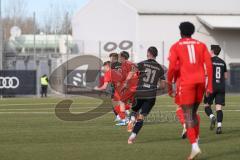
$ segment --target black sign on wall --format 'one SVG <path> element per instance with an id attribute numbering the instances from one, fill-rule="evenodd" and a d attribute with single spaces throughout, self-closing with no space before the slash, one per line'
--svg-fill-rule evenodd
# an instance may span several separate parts
<path id="1" fill-rule="evenodd" d="M 15 95 L 34 95 L 36 94 L 37 82 L 36 75 L 36 71 L 30 70 L 4 70 L 0 71 L 0 95 L 10 95 L 8 96 Z"/>

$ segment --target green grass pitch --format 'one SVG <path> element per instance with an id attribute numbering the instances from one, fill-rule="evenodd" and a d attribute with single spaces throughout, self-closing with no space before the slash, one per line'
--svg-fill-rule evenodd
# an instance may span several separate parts
<path id="1" fill-rule="evenodd" d="M 55 104 L 63 99 L 57 98 L 38 99 L 30 98 L 18 98 L 14 99 L 0 99 L 0 160 L 185 160 L 190 151 L 190 146 L 187 140 L 180 139 L 180 134 L 182 129 L 179 123 L 170 121 L 158 123 L 148 124 L 144 126 L 134 145 L 127 145 L 128 134 L 125 127 L 117 127 L 113 121 L 113 114 L 109 113 L 97 119 L 85 122 L 68 122 L 60 120 L 56 117 L 54 112 Z M 216 135 L 214 131 L 209 131 L 209 121 L 203 112 L 200 112 L 201 120 L 201 134 L 200 143 L 203 153 L 199 158 L 201 160 L 236 160 L 240 159 L 240 96 L 236 95 L 228 95 L 224 115 L 223 132 L 225 133 L 221 135 Z M 74 102 L 71 111 L 75 113 L 84 112 L 97 106 L 100 100 L 96 100 L 82 97 L 83 98 L 73 98 Z M 170 98 L 166 96 L 161 96 L 158 100 L 153 112 L 166 112 L 175 111 L 175 106 Z M 199 111 L 203 111 L 202 105 Z"/>

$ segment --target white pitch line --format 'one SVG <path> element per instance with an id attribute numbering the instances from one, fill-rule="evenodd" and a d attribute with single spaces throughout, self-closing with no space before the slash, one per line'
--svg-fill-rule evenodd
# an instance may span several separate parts
<path id="1" fill-rule="evenodd" d="M 55 105 L 59 103 L 60 101 L 59 102 L 51 103 L 33 103 L 35 104 L 31 103 L 23 103 L 7 104 L 0 104 L 0 107 L 5 106 L 34 106 L 43 105 L 41 106 L 48 105 Z M 89 105 L 100 104 L 103 102 L 79 102 L 75 103 L 73 99 L 73 104 L 71 105 Z M 230 102 L 232 103 L 226 103 L 226 106 L 235 106 L 235 105 L 239 106 L 239 103 L 234 103 Z M 161 106 L 165 105 L 169 105 L 176 106 L 176 105 L 169 103 L 164 103 L 158 102 L 162 105 Z"/>
<path id="2" fill-rule="evenodd" d="M 0 112 L 0 114 L 55 114 L 55 112 Z M 153 111 L 155 112 L 150 112 L 153 113 L 174 113 L 177 111 Z M 224 110 L 224 112 L 240 112 L 240 110 Z M 71 112 L 69 113 L 76 114 L 87 113 L 85 112 Z M 104 113 L 106 112 L 93 112 L 90 114 L 95 114 Z M 200 113 L 204 113 L 204 111 L 199 111 Z M 105 113 L 108 114 L 112 114 L 111 112 L 107 112 L 109 113 Z"/>
<path id="3" fill-rule="evenodd" d="M 28 111 L 43 110 L 54 110 L 55 108 L 56 107 L 53 107 L 49 108 L 0 108 L 0 111 Z M 89 107 L 73 106 L 75 105 L 74 103 L 72 107 L 70 107 L 70 111 L 72 109 L 93 109 L 98 107 L 96 106 L 90 107 L 89 105 Z M 177 106 L 175 105 L 156 105 L 155 108 L 174 108 Z M 238 107 L 235 105 L 226 105 L 229 106 L 233 106 Z M 108 107 L 100 107 L 103 108 L 110 108 Z"/>

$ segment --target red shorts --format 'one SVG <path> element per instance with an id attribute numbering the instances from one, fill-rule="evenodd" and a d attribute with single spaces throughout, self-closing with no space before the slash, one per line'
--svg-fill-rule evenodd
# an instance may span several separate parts
<path id="1" fill-rule="evenodd" d="M 179 95 L 180 105 L 191 105 L 197 103 L 201 103 L 204 95 L 205 89 L 205 83 L 200 83 L 198 84 L 192 84 L 184 85 L 180 85 L 179 91 Z"/>
<path id="2" fill-rule="evenodd" d="M 115 90 L 114 96 L 114 100 L 116 101 L 120 101 L 125 102 L 125 103 L 129 101 L 133 102 L 136 91 L 134 90 L 126 90 L 122 92 L 121 89 L 117 89 L 119 90 Z"/>

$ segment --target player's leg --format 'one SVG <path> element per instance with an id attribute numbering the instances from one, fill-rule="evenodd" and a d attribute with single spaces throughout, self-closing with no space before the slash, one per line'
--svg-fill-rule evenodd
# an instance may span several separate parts
<path id="1" fill-rule="evenodd" d="M 215 93 L 210 94 L 207 98 L 206 95 L 205 95 L 204 99 L 204 103 L 205 111 L 206 115 L 210 118 L 211 123 L 210 124 L 210 130 L 213 130 L 215 127 L 216 122 L 216 118 L 214 114 L 213 113 L 211 106 L 213 103 L 213 101 L 215 97 Z"/>
<path id="2" fill-rule="evenodd" d="M 130 114 L 130 117 L 127 129 L 128 132 L 132 132 L 134 126 L 137 120 L 138 115 L 139 111 L 141 108 L 143 104 L 144 100 L 140 99 L 138 99 L 136 98 L 134 103 L 132 107 L 132 110 Z"/>
<path id="3" fill-rule="evenodd" d="M 115 124 L 119 126 L 126 125 L 127 121 L 127 119 L 125 111 L 125 104 L 122 100 L 121 102 L 122 96 L 120 88 L 115 88 L 114 96 L 114 100 L 118 102 L 118 104 L 120 107 L 120 112 L 118 113 L 120 120 L 121 121 L 117 124 Z"/>
<path id="4" fill-rule="evenodd" d="M 112 106 L 116 106 L 117 104 L 118 106 L 118 101 L 117 103 L 114 99 L 114 94 L 111 95 L 112 102 Z M 116 111 L 115 113 L 114 107 L 113 108 L 113 112 L 116 117 L 118 115 Z"/>
<path id="5" fill-rule="evenodd" d="M 121 113 L 120 117 L 123 121 L 124 120 L 126 119 L 126 106 L 125 106 L 128 101 L 129 100 L 134 96 L 134 92 L 128 91 L 124 91 L 124 92 L 120 94 L 120 102 L 119 102 Z"/>
<path id="6" fill-rule="evenodd" d="M 182 139 L 184 139 L 188 136 L 186 135 L 187 133 L 185 121 L 184 114 L 182 109 L 179 105 L 176 110 L 176 115 L 178 119 L 178 120 L 181 124 L 183 127 L 182 136 L 181 134 Z"/>
<path id="7" fill-rule="evenodd" d="M 199 105 L 198 100 L 198 85 L 182 85 L 181 88 L 180 93 L 181 91 L 180 98 L 180 103 L 184 112 L 185 121 L 187 130 L 187 136 L 192 146 L 191 154 L 190 154 L 189 158 L 190 160 L 195 158 L 197 155 L 201 153 L 201 151 L 199 147 L 197 139 L 198 139 L 196 129 L 197 124 L 198 126 L 197 111 Z"/>
<path id="8" fill-rule="evenodd" d="M 121 95 L 119 96 L 120 100 L 119 103 L 120 107 L 120 111 L 119 116 L 121 120 L 117 125 L 127 125 L 129 121 L 127 116 L 128 114 L 129 116 L 128 111 L 130 111 L 125 109 L 130 107 L 129 106 L 127 103 L 130 99 L 131 100 L 134 95 L 134 92 L 128 91 L 124 91 L 126 92 L 120 92 L 122 93 L 118 95 Z"/>
<path id="9" fill-rule="evenodd" d="M 121 105 L 115 105 L 114 110 L 114 111 L 116 114 L 117 115 L 115 121 L 120 121 L 121 119 L 119 115 L 121 113 L 120 106 Z M 125 108 L 127 116 L 128 115 L 130 115 L 129 110 L 131 109 L 131 105 L 129 104 L 125 104 Z"/>
<path id="10" fill-rule="evenodd" d="M 215 102 L 216 104 L 217 122 L 217 127 L 216 134 L 221 134 L 222 132 L 222 127 L 223 115 L 222 106 L 226 105 L 225 104 L 225 93 L 218 93 L 216 96 Z"/>
<path id="11" fill-rule="evenodd" d="M 44 91 L 44 87 L 45 86 L 41 85 L 41 97 L 43 97 Z"/>
<path id="12" fill-rule="evenodd" d="M 122 100 L 125 104 L 125 111 L 128 116 L 129 116 L 130 113 L 129 112 L 130 108 L 132 107 L 129 103 L 129 102 L 132 103 L 134 98 L 135 92 L 135 91 L 128 90 L 130 91 L 126 91 L 122 93 L 121 98 L 121 102 Z"/>
<path id="13" fill-rule="evenodd" d="M 196 101 L 193 112 L 194 112 L 194 119 L 198 120 L 197 121 L 196 125 L 195 126 L 195 131 L 197 139 L 199 140 L 200 126 L 200 115 L 198 114 L 198 110 L 199 106 L 202 101 L 204 95 L 205 89 L 205 84 L 198 84 L 197 86 L 197 90 Z"/>
<path id="14" fill-rule="evenodd" d="M 153 99 L 144 99 L 143 102 L 141 109 L 140 115 L 139 115 L 137 120 L 135 124 L 131 134 L 128 140 L 128 144 L 132 144 L 135 140 L 138 134 L 142 128 L 144 123 L 144 119 L 150 112 L 155 104 L 156 98 L 151 98 Z"/>
<path id="15" fill-rule="evenodd" d="M 179 85 L 180 87 L 179 83 L 177 83 L 176 88 L 175 103 L 177 106 L 176 112 L 176 116 L 178 119 L 178 120 L 181 124 L 183 128 L 182 134 L 181 135 L 182 139 L 188 138 L 187 137 L 187 133 L 186 126 L 185 122 L 184 115 L 183 111 L 180 105 L 179 88 L 180 90 Z"/>

